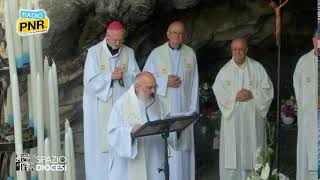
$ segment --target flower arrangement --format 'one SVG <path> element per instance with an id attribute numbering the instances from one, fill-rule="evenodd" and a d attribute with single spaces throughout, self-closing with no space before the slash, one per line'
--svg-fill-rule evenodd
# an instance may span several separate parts
<path id="1" fill-rule="evenodd" d="M 270 166 L 271 160 L 271 158 L 273 154 L 273 150 L 272 148 L 274 144 L 274 136 L 275 128 L 268 120 L 267 123 L 267 136 L 268 142 L 266 147 L 264 148 L 259 147 L 257 150 L 257 156 L 258 160 L 262 160 L 262 164 L 257 164 L 253 169 L 253 174 L 246 179 L 249 180 L 289 180 L 289 178 L 284 175 L 280 173 L 279 173 L 277 169 L 272 170 Z"/>
<path id="2" fill-rule="evenodd" d="M 288 99 L 285 99 L 281 100 L 281 117 L 292 117 L 292 118 L 296 116 L 297 108 L 296 100 L 295 100 L 294 96 L 292 96 Z"/>
<path id="3" fill-rule="evenodd" d="M 212 90 L 209 85 L 210 84 L 206 82 L 202 84 L 199 89 L 200 109 L 201 116 L 202 116 L 201 120 L 202 124 L 210 129 L 220 129 L 221 113 L 218 108 L 219 107 L 215 106 L 214 99 L 214 95 Z"/>
<path id="4" fill-rule="evenodd" d="M 297 114 L 297 107 L 298 109 L 294 96 L 292 96 L 288 99 L 285 99 L 281 101 L 281 117 L 282 121 L 285 125 L 289 125 L 293 123 L 295 118 Z"/>

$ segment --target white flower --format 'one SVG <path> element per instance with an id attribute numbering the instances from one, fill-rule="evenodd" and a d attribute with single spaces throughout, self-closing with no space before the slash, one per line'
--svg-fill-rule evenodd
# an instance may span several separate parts
<path id="1" fill-rule="evenodd" d="M 254 180 L 253 176 L 249 176 L 248 175 L 247 180 Z"/>
<path id="2" fill-rule="evenodd" d="M 257 176 L 256 177 L 254 176 L 249 176 L 248 175 L 247 180 L 261 180 L 261 178 Z"/>
<path id="3" fill-rule="evenodd" d="M 263 167 L 263 165 L 261 164 L 257 164 L 254 169 L 256 172 L 260 170 L 259 169 Z"/>
<path id="4" fill-rule="evenodd" d="M 288 180 L 290 179 L 286 176 L 280 173 L 279 176 L 279 180 Z"/>
<path id="5" fill-rule="evenodd" d="M 278 174 L 277 169 L 275 169 L 272 171 L 272 175 L 277 175 Z"/>
<path id="6" fill-rule="evenodd" d="M 268 164 L 267 162 L 264 168 L 263 168 L 261 172 L 261 176 L 260 176 L 262 180 L 267 180 L 269 176 L 270 170 L 269 162 Z"/>
<path id="7" fill-rule="evenodd" d="M 257 149 L 256 154 L 256 158 L 259 158 L 261 154 L 262 148 L 260 145 Z"/>

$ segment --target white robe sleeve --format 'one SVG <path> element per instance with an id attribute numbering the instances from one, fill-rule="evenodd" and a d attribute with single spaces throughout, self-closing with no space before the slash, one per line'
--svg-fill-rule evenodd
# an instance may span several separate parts
<path id="1" fill-rule="evenodd" d="M 301 100 L 302 95 L 300 94 L 301 92 L 301 83 L 299 82 L 303 81 L 301 79 L 301 61 L 299 60 L 296 66 L 293 76 L 293 84 L 296 98 L 298 107 L 302 107 L 302 98 Z"/>
<path id="2" fill-rule="evenodd" d="M 115 151 L 120 157 L 133 159 L 136 157 L 137 153 L 137 143 L 136 139 L 132 144 L 131 133 L 132 127 L 128 126 L 125 125 L 124 120 L 123 120 L 121 115 L 123 114 L 122 109 L 121 111 L 122 103 L 120 99 L 114 106 L 111 113 L 109 122 L 108 127 L 108 140 L 113 151 Z"/>
<path id="3" fill-rule="evenodd" d="M 129 48 L 128 47 L 129 55 L 129 61 L 127 73 L 124 74 L 123 78 L 126 79 L 126 82 L 130 82 L 130 85 L 134 83 L 135 77 L 140 71 L 139 67 L 136 61 L 133 49 Z"/>
<path id="4" fill-rule="evenodd" d="M 166 94 L 167 88 L 168 76 L 166 76 L 160 75 L 158 71 L 157 72 L 156 57 L 156 50 L 153 50 L 149 56 L 144 67 L 143 71 L 147 71 L 153 74 L 156 79 L 157 85 L 158 85 L 157 90 L 157 94 L 163 96 L 167 95 Z"/>
<path id="5" fill-rule="evenodd" d="M 97 61 L 96 53 L 94 47 L 93 47 L 88 50 L 88 53 L 86 59 L 84 70 L 84 88 L 86 89 L 88 93 L 97 97 L 104 101 L 106 101 L 111 95 L 112 94 L 108 91 L 112 91 L 111 90 L 110 86 L 111 80 L 112 73 L 104 73 L 100 71 L 100 69 L 99 65 Z"/>
<path id="6" fill-rule="evenodd" d="M 274 96 L 273 84 L 272 83 L 268 75 L 262 65 L 259 65 L 259 69 L 258 71 L 260 79 L 259 78 L 258 86 L 256 89 L 252 89 L 251 91 L 253 95 L 253 100 L 255 103 L 256 112 L 259 117 L 264 118 L 266 115 L 268 111 Z"/>
<path id="7" fill-rule="evenodd" d="M 237 93 L 232 87 L 228 87 L 228 85 L 224 76 L 226 76 L 224 71 L 227 69 L 223 68 L 219 71 L 219 72 L 212 87 L 214 93 L 220 110 L 224 118 L 229 119 L 232 115 L 236 107 L 236 93 Z"/>
<path id="8" fill-rule="evenodd" d="M 194 60 L 195 64 L 194 69 L 193 78 L 191 92 L 191 102 L 189 107 L 188 112 L 199 112 L 199 90 L 198 92 L 199 86 L 199 79 L 198 68 L 196 56 L 194 54 Z"/>

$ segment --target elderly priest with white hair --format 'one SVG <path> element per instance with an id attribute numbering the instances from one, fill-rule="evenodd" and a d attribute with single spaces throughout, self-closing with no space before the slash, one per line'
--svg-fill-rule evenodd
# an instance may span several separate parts
<path id="1" fill-rule="evenodd" d="M 245 39 L 241 38 L 236 38 L 231 42 L 232 59 L 227 62 L 220 70 L 212 87 L 220 109 L 222 113 L 221 136 L 221 141 L 219 157 L 220 180 L 246 180 L 251 173 L 257 163 L 256 152 L 259 146 L 265 146 L 265 118 L 274 95 L 273 86 L 271 81 L 262 65 L 258 62 L 247 56 L 247 44 Z"/>
<path id="2" fill-rule="evenodd" d="M 110 164 L 110 180 L 164 180 L 164 174 L 158 172 L 158 168 L 160 168 L 164 162 L 163 152 L 164 154 L 164 143 L 161 135 L 154 135 L 132 139 L 131 133 L 133 133 L 149 120 L 151 121 L 160 119 L 161 115 L 161 106 L 160 101 L 154 99 L 154 94 L 156 90 L 156 80 L 152 74 L 148 72 L 142 72 L 137 75 L 135 83 L 125 94 L 124 93 L 115 104 L 112 110 L 108 127 L 108 140 L 111 146 L 110 157 L 111 159 Z M 151 106 L 147 108 L 150 104 Z"/>

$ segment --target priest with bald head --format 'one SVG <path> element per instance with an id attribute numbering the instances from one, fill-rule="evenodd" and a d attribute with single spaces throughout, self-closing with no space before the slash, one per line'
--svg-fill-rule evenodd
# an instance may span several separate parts
<path id="1" fill-rule="evenodd" d="M 257 150 L 259 147 L 263 148 L 266 144 L 266 136 L 265 132 L 266 116 L 274 95 L 273 85 L 263 66 L 257 61 L 247 56 L 248 49 L 246 40 L 242 38 L 235 38 L 231 44 L 232 57 L 220 70 L 216 78 L 212 88 L 214 93 L 220 110 L 222 114 L 221 125 L 220 154 L 219 152 L 219 168 L 220 180 L 246 180 L 249 175 L 252 175 L 252 171 L 258 162 L 256 155 Z"/>
<path id="2" fill-rule="evenodd" d="M 157 93 L 160 99 L 166 106 L 166 112 L 170 115 L 183 114 L 188 115 L 193 112 L 198 112 L 199 107 L 198 104 L 198 83 L 199 79 L 197 61 L 196 55 L 193 49 L 184 43 L 186 35 L 186 25 L 181 21 L 177 20 L 170 23 L 166 33 L 168 41 L 153 50 L 147 59 L 144 70 L 150 72 L 155 76 L 158 86 Z M 172 132 L 169 139 L 170 147 L 170 156 L 169 160 L 170 174 L 170 180 L 195 180 L 195 167 L 194 144 L 194 135 L 193 124 L 178 134 Z"/>
<path id="3" fill-rule="evenodd" d="M 109 165 L 111 165 L 108 154 L 110 148 L 107 139 L 107 127 L 110 115 L 113 105 L 118 98 L 133 84 L 135 75 L 140 72 L 139 68 L 136 62 L 134 52 L 131 48 L 123 44 L 126 33 L 124 25 L 118 21 L 113 21 L 107 25 L 105 37 L 101 42 L 89 48 L 85 62 L 84 73 L 83 111 L 84 113 L 84 142 L 85 160 L 86 180 L 94 180 L 99 179 L 108 180 L 109 172 Z"/>
<path id="4" fill-rule="evenodd" d="M 110 180 L 164 180 L 164 173 L 159 173 L 157 168 L 161 168 L 164 161 L 163 152 L 164 154 L 164 143 L 161 135 L 153 135 L 132 139 L 131 135 L 146 122 L 161 119 L 161 110 L 163 107 L 155 94 L 157 85 L 156 80 L 152 74 L 148 72 L 142 72 L 137 75 L 135 82 L 126 93 L 123 94 L 115 104 L 112 110 L 108 127 L 108 140 L 111 146 L 110 157 L 111 161 L 110 172 Z"/>

